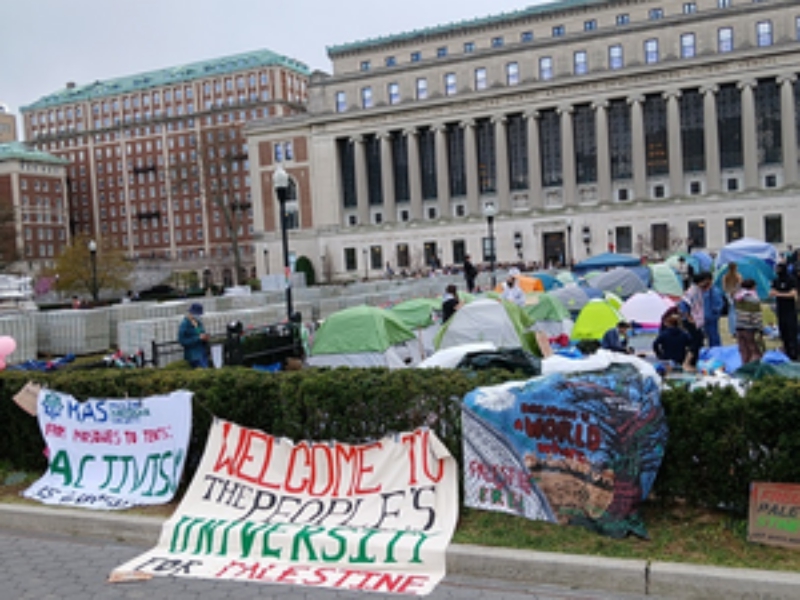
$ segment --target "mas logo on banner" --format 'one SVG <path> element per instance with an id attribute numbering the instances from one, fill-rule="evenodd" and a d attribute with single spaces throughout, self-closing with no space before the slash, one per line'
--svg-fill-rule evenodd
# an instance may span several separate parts
<path id="1" fill-rule="evenodd" d="M 177 391 L 165 396 L 155 396 L 142 399 L 96 399 L 80 402 L 71 396 L 47 389 L 39 391 L 37 413 L 39 426 L 46 443 L 49 462 L 47 472 L 24 492 L 24 496 L 48 504 L 65 505 L 99 509 L 123 509 L 138 505 L 162 504 L 171 501 L 177 488 L 184 466 L 190 434 L 192 417 L 191 392 Z"/>
<path id="2" fill-rule="evenodd" d="M 515 514 L 536 520 L 581 525 L 611 537 L 623 537 L 629 533 L 647 536 L 637 512 L 638 505 L 649 493 L 662 459 L 667 436 L 667 426 L 660 400 L 659 384 L 655 378 L 644 377 L 631 365 L 617 364 L 604 371 L 568 375 L 556 374 L 524 382 L 477 389 L 465 396 L 462 417 L 464 457 L 465 504 L 472 507 Z"/>
<path id="3" fill-rule="evenodd" d="M 454 531 L 458 512 L 457 466 L 450 453 L 431 431 L 417 430 L 363 445 L 320 442 L 294 442 L 224 421 L 214 421 L 202 461 L 179 508 L 165 524 L 157 547 L 114 570 L 112 582 L 145 577 L 149 574 L 288 584 L 341 589 L 423 595 L 431 592 L 445 574 L 445 552 Z"/>

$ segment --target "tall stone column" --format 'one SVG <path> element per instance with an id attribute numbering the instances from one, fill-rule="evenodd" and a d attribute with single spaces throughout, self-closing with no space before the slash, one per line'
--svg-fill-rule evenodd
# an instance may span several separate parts
<path id="1" fill-rule="evenodd" d="M 798 161 L 796 123 L 796 113 L 794 93 L 794 84 L 797 78 L 796 74 L 781 75 L 777 79 L 781 92 L 781 130 L 783 161 L 783 177 L 785 186 L 797 183 L 798 179 Z"/>
<path id="2" fill-rule="evenodd" d="M 496 174 L 496 190 L 500 211 L 505 212 L 511 212 L 512 208 L 510 190 L 510 180 L 508 158 L 507 128 L 506 127 L 507 119 L 505 115 L 495 115 L 492 119 L 495 129 L 495 152 Z"/>
<path id="3" fill-rule="evenodd" d="M 681 96 L 681 90 L 667 90 L 663 95 L 666 101 L 668 137 L 668 154 L 670 189 L 670 196 L 674 197 L 685 195 L 681 130 L 680 109 L 679 100 Z"/>
<path id="4" fill-rule="evenodd" d="M 633 176 L 634 198 L 637 200 L 647 199 L 646 148 L 645 139 L 643 109 L 644 96 L 639 95 L 628 98 L 631 114 L 632 150 Z"/>
<path id="5" fill-rule="evenodd" d="M 542 188 L 539 124 L 540 113 L 534 109 L 525 113 L 525 117 L 527 121 L 528 170 L 529 205 L 538 210 L 542 210 L 544 206 Z"/>
<path id="6" fill-rule="evenodd" d="M 397 215 L 394 182 L 393 157 L 391 138 L 390 132 L 381 132 L 379 136 L 381 147 L 381 171 L 382 191 L 384 210 L 384 221 L 392 223 L 396 221 Z"/>
<path id="7" fill-rule="evenodd" d="M 738 88 L 741 92 L 742 137 L 744 166 L 744 189 L 755 189 L 759 188 L 758 173 L 759 169 L 758 156 L 757 127 L 755 109 L 754 89 L 757 84 L 756 80 L 746 80 L 738 83 Z"/>
<path id="8" fill-rule="evenodd" d="M 479 204 L 478 165 L 476 133 L 474 120 L 470 119 L 460 123 L 464 130 L 465 162 L 466 167 L 467 207 L 469 215 L 481 215 Z"/>
<path id="9" fill-rule="evenodd" d="M 410 206 L 410 216 L 412 220 L 422 220 L 422 201 L 421 178 L 421 171 L 419 151 L 419 138 L 416 128 L 411 128 L 404 131 L 404 133 L 407 137 L 409 180 Z"/>
<path id="10" fill-rule="evenodd" d="M 355 136 L 350 140 L 354 145 L 354 154 L 356 187 L 357 207 L 358 223 L 361 225 L 366 225 L 370 223 L 368 191 L 367 168 L 364 137 L 360 136 Z"/>
<path id="11" fill-rule="evenodd" d="M 558 107 L 557 111 L 561 118 L 562 174 L 562 185 L 563 203 L 564 207 L 577 205 L 577 195 L 576 174 L 574 140 L 573 121 L 573 116 L 574 108 L 570 105 Z"/>
<path id="12" fill-rule="evenodd" d="M 447 135 L 446 126 L 442 123 L 434 125 L 435 138 L 437 185 L 438 213 L 440 217 L 450 216 L 449 175 L 449 166 L 447 148 Z"/>
<path id="13" fill-rule="evenodd" d="M 715 83 L 700 88 L 704 96 L 704 138 L 706 166 L 706 186 L 709 193 L 721 191 L 721 177 L 717 114 L 716 103 L 716 94 L 719 88 Z"/>
<path id="14" fill-rule="evenodd" d="M 598 200 L 601 202 L 612 202 L 611 162 L 610 143 L 608 124 L 608 110 L 609 103 L 607 99 L 604 99 L 593 102 L 592 106 L 595 111 L 598 181 Z"/>

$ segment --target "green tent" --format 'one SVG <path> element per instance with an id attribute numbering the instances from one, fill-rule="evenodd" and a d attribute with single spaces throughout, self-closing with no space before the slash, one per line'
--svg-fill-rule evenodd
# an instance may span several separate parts
<path id="1" fill-rule="evenodd" d="M 609 291 L 604 291 L 604 299 L 614 308 L 619 311 L 624 303 L 624 302 L 618 295 L 614 293 Z"/>
<path id="2" fill-rule="evenodd" d="M 569 271 L 558 271 L 555 276 L 558 281 L 565 285 L 576 282 L 575 276 Z"/>
<path id="3" fill-rule="evenodd" d="M 605 300 L 598 299 L 594 299 L 587 303 L 579 314 L 572 331 L 571 339 L 576 340 L 600 340 L 606 331 L 616 326 L 618 322 L 624 319 L 618 311 Z"/>
<path id="4" fill-rule="evenodd" d="M 531 295 L 526 299 L 526 306 L 522 308 L 534 324 L 539 321 L 560 321 L 566 319 L 571 319 L 571 315 L 560 300 L 548 293 Z"/>
<path id="5" fill-rule="evenodd" d="M 398 303 L 389 309 L 395 316 L 409 328 L 415 329 L 428 327 L 434 323 L 433 314 L 437 311 L 441 311 L 442 307 L 442 303 L 441 299 L 429 298 L 415 298 Z"/>
<path id="6" fill-rule="evenodd" d="M 652 276 L 652 281 L 651 288 L 660 294 L 675 297 L 681 297 L 684 291 L 682 283 L 676 271 L 667 262 L 649 265 Z"/>
<path id="7" fill-rule="evenodd" d="M 415 333 L 390 311 L 376 307 L 361 305 L 339 311 L 327 317 L 315 335 L 311 352 L 312 356 L 327 354 L 349 354 L 373 352 L 384 352 L 391 346 L 415 339 Z"/>

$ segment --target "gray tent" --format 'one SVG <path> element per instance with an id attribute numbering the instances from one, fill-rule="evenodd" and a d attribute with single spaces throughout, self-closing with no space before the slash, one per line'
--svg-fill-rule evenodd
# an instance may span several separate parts
<path id="1" fill-rule="evenodd" d="M 552 290 L 548 292 L 550 296 L 557 298 L 570 313 L 575 314 L 579 312 L 589 301 L 590 297 L 583 288 L 576 284 L 568 284 L 561 288 Z"/>
<path id="2" fill-rule="evenodd" d="M 606 292 L 611 292 L 623 298 L 627 298 L 637 293 L 647 292 L 647 287 L 643 280 L 630 269 L 623 267 L 619 267 L 594 277 L 589 284 L 593 288 Z"/>

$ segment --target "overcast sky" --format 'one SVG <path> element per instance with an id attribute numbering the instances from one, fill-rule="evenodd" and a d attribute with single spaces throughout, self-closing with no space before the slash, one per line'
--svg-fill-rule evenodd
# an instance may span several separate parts
<path id="1" fill-rule="evenodd" d="M 394 33 L 521 9 L 548 0 L 318 0 L 92 0 L 5 0 L 0 3 L 0 16 L 3 22 L 0 37 L 0 100 L 14 112 L 48 94 L 63 88 L 68 80 L 80 84 L 264 48 L 302 61 L 312 69 L 331 70 L 325 47 Z"/>

